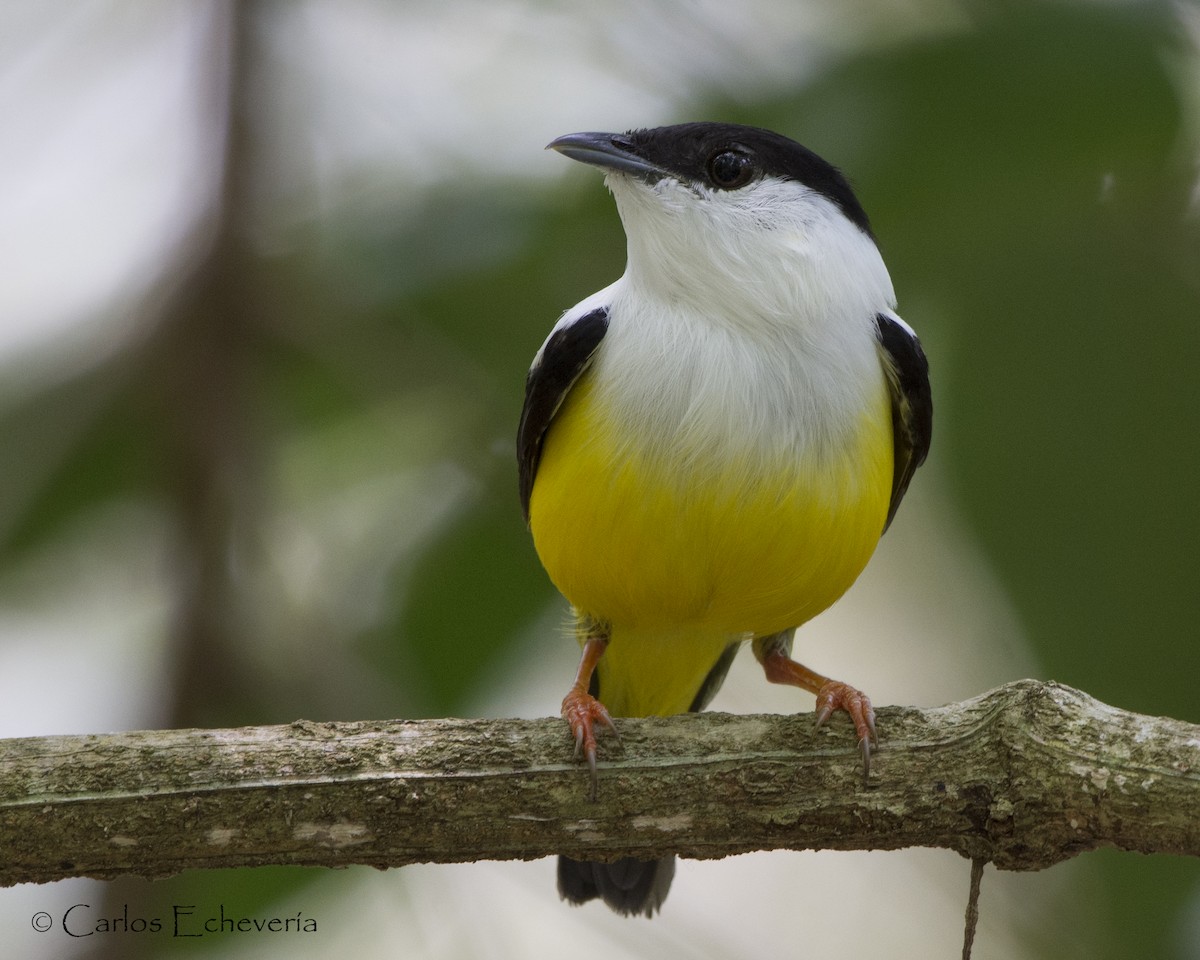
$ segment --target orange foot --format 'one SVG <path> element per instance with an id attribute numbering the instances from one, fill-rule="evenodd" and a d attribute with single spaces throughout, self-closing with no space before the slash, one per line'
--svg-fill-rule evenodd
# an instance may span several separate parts
<path id="1" fill-rule="evenodd" d="M 576 759 L 582 753 L 586 758 L 590 770 L 591 780 L 589 799 L 595 801 L 597 790 L 597 745 L 595 737 L 595 724 L 598 723 L 616 733 L 616 729 L 607 710 L 599 700 L 577 687 L 573 687 L 562 701 L 561 714 L 568 724 L 574 737 L 576 747 L 575 752 Z"/>
<path id="2" fill-rule="evenodd" d="M 855 726 L 864 765 L 864 778 L 869 776 L 872 744 L 877 744 L 874 712 L 870 699 L 863 692 L 841 681 L 825 680 L 816 692 L 816 727 L 822 726 L 836 710 L 843 710 L 848 713 Z"/>

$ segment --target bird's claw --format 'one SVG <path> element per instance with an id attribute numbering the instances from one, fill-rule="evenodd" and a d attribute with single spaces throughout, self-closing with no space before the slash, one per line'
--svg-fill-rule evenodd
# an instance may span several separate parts
<path id="1" fill-rule="evenodd" d="M 607 710 L 601 702 L 589 694 L 578 689 L 572 689 L 563 700 L 561 711 L 574 736 L 575 746 L 574 754 L 577 760 L 581 755 L 586 759 L 590 773 L 589 800 L 596 800 L 598 778 L 597 765 L 597 745 L 594 728 L 597 723 L 609 729 L 616 737 L 616 728 Z"/>
<path id="2" fill-rule="evenodd" d="M 828 680 L 817 691 L 817 699 L 815 727 L 820 728 L 836 710 L 844 710 L 850 717 L 855 726 L 860 750 L 863 758 L 864 782 L 869 778 L 872 746 L 878 743 L 875 722 L 875 714 L 869 697 L 861 691 L 840 681 Z"/>

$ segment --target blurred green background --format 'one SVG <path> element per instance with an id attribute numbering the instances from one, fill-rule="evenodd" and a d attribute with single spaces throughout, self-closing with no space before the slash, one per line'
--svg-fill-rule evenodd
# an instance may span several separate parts
<path id="1" fill-rule="evenodd" d="M 896 526 L 929 562 L 964 549 L 1012 615 L 1018 656 L 984 675 L 996 683 L 1032 670 L 1125 708 L 1200 722 L 1197 644 L 1200 441 L 1199 7 L 1193 3 L 913 2 L 570 2 L 140 3 L 111 0 L 60 7 L 17 1 L 0 11 L 0 236 L 6 263 L 0 290 L 0 735 L 505 712 L 554 713 L 576 656 L 560 630 L 561 606 L 532 553 L 518 507 L 512 445 L 527 363 L 560 312 L 621 273 L 624 235 L 598 177 L 540 149 L 562 133 L 716 117 L 767 126 L 797 138 L 846 170 L 872 218 L 907 320 L 920 332 L 934 369 L 935 450 Z M 475 873 L 268 870 L 193 874 L 164 883 L 69 884 L 0 892 L 0 923 L 29 956 L 271 955 L 476 956 L 450 932 L 468 915 L 491 956 L 538 955 L 552 937 L 609 955 L 746 956 L 765 934 L 738 926 L 757 881 L 730 890 L 723 942 L 688 924 L 682 889 L 654 925 L 616 926 L 558 905 L 544 863 L 524 899 L 467 903 Z M 997 878 L 975 956 L 1200 957 L 1200 864 L 1099 852 L 1038 877 Z M 321 938 L 300 944 L 34 935 L 32 910 L 89 897 L 99 911 L 198 902 L 322 917 Z M 978 654 L 964 635 L 961 646 L 889 654 L 965 698 Z M 861 863 L 873 913 L 899 898 L 878 855 Z M 892 598 L 925 625 L 943 620 L 930 583 Z M 845 893 L 846 915 L 796 919 L 853 937 L 860 901 Z M 928 956 L 919 937 L 859 945 L 875 955 Z M 937 891 L 953 918 L 966 894 L 963 882 Z M 1019 896 L 1054 886 L 1039 915 Z M 683 866 L 722 885 L 722 864 Z M 900 684 L 877 702 L 917 700 Z M 805 917 L 806 890 L 790 893 Z M 426 881 L 444 895 L 419 899 Z"/>

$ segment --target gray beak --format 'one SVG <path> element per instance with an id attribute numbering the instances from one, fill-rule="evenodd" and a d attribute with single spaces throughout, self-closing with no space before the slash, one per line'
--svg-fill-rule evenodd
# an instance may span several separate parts
<path id="1" fill-rule="evenodd" d="M 626 135 L 620 134 L 593 132 L 582 132 L 562 136 L 549 143 L 546 149 L 552 149 L 576 161 L 621 172 L 630 173 L 653 182 L 667 175 L 666 171 L 645 160 L 633 151 L 632 143 Z"/>

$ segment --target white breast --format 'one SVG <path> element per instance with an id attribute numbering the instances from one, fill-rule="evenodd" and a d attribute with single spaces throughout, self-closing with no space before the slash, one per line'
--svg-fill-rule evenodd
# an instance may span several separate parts
<path id="1" fill-rule="evenodd" d="M 610 308 L 609 330 L 594 362 L 596 388 L 629 440 L 631 453 L 718 460 L 800 458 L 814 464 L 840 456 L 861 430 L 864 417 L 878 414 L 886 387 L 875 338 L 875 315 L 894 306 L 891 282 L 873 241 L 824 198 L 793 182 L 765 182 L 752 197 L 714 193 L 703 197 L 669 179 L 651 187 L 618 175 L 610 178 L 629 240 L 629 262 L 624 277 L 568 314 L 605 303 Z"/>

